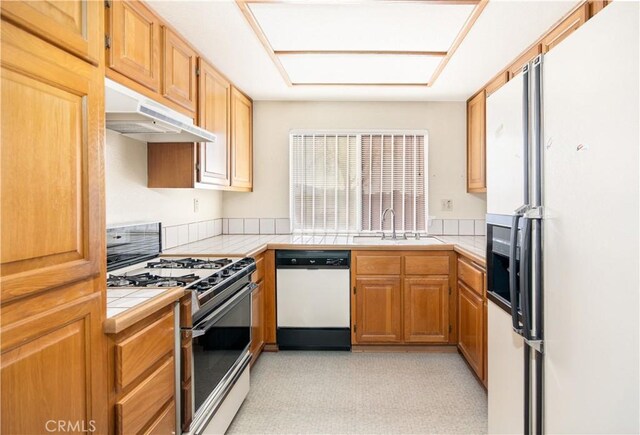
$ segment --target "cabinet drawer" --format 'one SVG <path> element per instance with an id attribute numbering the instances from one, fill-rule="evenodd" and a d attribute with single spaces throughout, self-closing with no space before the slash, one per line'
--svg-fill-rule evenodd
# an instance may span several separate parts
<path id="1" fill-rule="evenodd" d="M 405 274 L 410 275 L 445 275 L 449 274 L 449 256 L 405 256 Z"/>
<path id="2" fill-rule="evenodd" d="M 116 344 L 115 348 L 116 378 L 116 385 L 119 389 L 123 389 L 147 370 L 162 357 L 172 351 L 174 343 L 174 318 L 173 313 L 169 313 L 135 334 Z"/>
<path id="3" fill-rule="evenodd" d="M 458 279 L 462 281 L 474 291 L 478 294 L 482 296 L 483 295 L 484 277 L 484 273 L 480 270 L 471 264 L 464 260 L 458 258 Z"/>
<path id="4" fill-rule="evenodd" d="M 116 412 L 117 432 L 121 434 L 139 433 L 142 428 L 146 426 L 149 420 L 149 416 L 153 416 L 164 407 L 167 402 L 172 399 L 175 391 L 174 378 L 174 359 L 170 358 L 148 377 L 144 380 L 133 390 L 123 398 L 116 403 Z"/>
<path id="5" fill-rule="evenodd" d="M 399 275 L 401 272 L 401 256 L 358 256 L 356 262 L 356 273 L 364 275 Z"/>
<path id="6" fill-rule="evenodd" d="M 166 408 L 144 433 L 146 435 L 163 435 L 175 433 L 176 419 L 176 411 L 174 402 L 170 402 Z"/>
<path id="7" fill-rule="evenodd" d="M 255 258 L 256 262 L 256 270 L 253 274 L 252 277 L 252 281 L 257 283 L 261 281 L 264 277 L 264 257 L 261 253 L 261 255 Z"/>

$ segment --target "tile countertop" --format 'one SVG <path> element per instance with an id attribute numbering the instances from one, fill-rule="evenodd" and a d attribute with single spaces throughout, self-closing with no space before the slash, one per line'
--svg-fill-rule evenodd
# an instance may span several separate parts
<path id="1" fill-rule="evenodd" d="M 435 243 L 427 243 L 426 236 L 414 244 L 409 242 L 393 245 L 375 240 L 368 240 L 367 243 L 359 242 L 354 242 L 354 236 L 319 235 L 226 235 L 218 236 L 183 245 L 163 251 L 163 255 L 178 256 L 254 256 L 268 249 L 298 249 L 302 248 L 323 249 L 366 249 L 415 250 L 419 249 L 432 250 L 446 249 L 455 250 L 481 264 L 485 264 L 485 250 L 486 238 L 482 236 L 434 236 Z"/>

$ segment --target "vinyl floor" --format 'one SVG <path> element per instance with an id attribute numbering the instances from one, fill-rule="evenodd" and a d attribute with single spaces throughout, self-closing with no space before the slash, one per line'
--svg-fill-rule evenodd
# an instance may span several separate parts
<path id="1" fill-rule="evenodd" d="M 233 434 L 481 434 L 487 432 L 487 395 L 458 353 L 311 352 L 295 351 L 282 351 L 277 353 L 263 353 L 251 372 L 251 391 L 226 433 Z"/>

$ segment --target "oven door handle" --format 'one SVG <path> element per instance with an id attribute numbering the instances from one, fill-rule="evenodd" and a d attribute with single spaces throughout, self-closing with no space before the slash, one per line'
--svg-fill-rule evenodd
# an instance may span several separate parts
<path id="1" fill-rule="evenodd" d="M 223 316 L 227 313 L 247 295 L 251 293 L 254 289 L 258 287 L 255 283 L 251 282 L 240 290 L 222 305 L 212 312 L 210 315 L 203 319 L 192 328 L 193 337 L 203 336 L 208 328 L 215 323 Z"/>

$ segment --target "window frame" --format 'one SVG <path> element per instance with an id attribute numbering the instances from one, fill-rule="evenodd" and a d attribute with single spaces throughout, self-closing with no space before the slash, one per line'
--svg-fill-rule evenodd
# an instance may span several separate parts
<path id="1" fill-rule="evenodd" d="M 295 234 L 305 234 L 309 235 L 336 234 L 335 230 L 326 229 L 300 230 L 294 229 L 295 198 L 292 194 L 293 172 L 293 136 L 302 136 L 347 135 L 356 136 L 356 175 L 357 208 L 356 215 L 357 227 L 356 231 L 338 232 L 339 235 L 380 234 L 380 231 L 362 229 L 362 136 L 371 135 L 414 136 L 424 136 L 423 162 L 424 168 L 424 190 L 426 194 L 424 207 L 426 228 L 418 233 L 427 234 L 430 219 L 429 212 L 430 191 L 429 186 L 429 132 L 425 129 L 312 129 L 290 129 L 289 134 L 289 145 L 288 149 L 289 167 L 289 182 L 288 186 L 289 196 L 289 207 L 290 233 Z M 415 233 L 410 230 L 404 233 Z M 402 234 L 402 230 L 395 232 Z"/>

